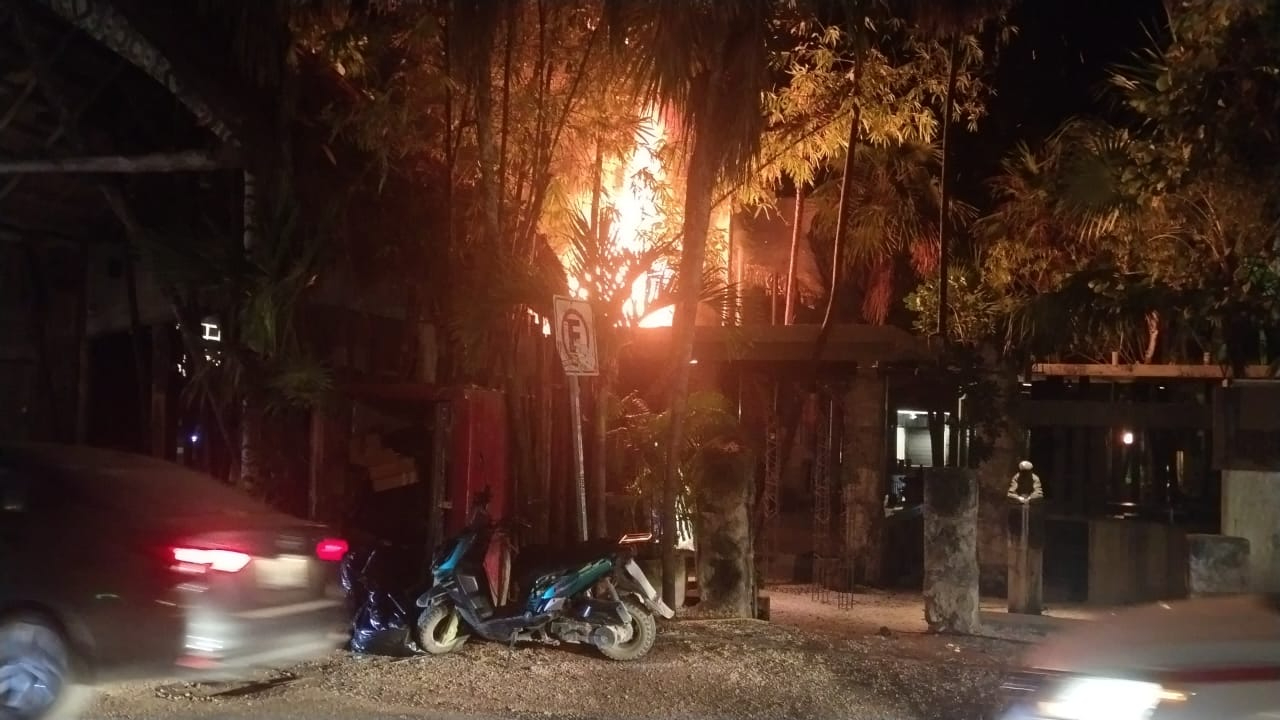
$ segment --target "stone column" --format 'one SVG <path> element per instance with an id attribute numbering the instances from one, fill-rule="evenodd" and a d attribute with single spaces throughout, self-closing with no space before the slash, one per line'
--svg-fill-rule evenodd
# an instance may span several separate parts
<path id="1" fill-rule="evenodd" d="M 737 442 L 703 448 L 703 460 L 706 464 L 696 489 L 697 521 L 695 536 L 698 544 L 697 573 L 701 610 L 712 614 L 745 618 L 753 617 L 754 586 L 752 569 L 753 557 L 751 543 L 749 506 L 751 493 L 750 470 L 752 464 L 749 453 Z"/>
<path id="2" fill-rule="evenodd" d="M 1221 594 L 1243 593 L 1249 590 L 1249 570 L 1250 544 L 1247 539 L 1213 534 L 1189 534 L 1187 538 L 1188 552 L 1188 594 L 1193 597 Z"/>
<path id="3" fill-rule="evenodd" d="M 886 435 L 887 381 L 875 368 L 860 368 L 850 386 L 845 405 L 845 452 L 841 468 L 843 511 L 843 553 L 851 571 L 847 581 L 855 584 L 877 585 L 883 582 L 884 538 L 884 497 L 886 489 Z"/>
<path id="4" fill-rule="evenodd" d="M 925 475 L 924 527 L 924 583 L 925 617 L 930 629 L 936 632 L 973 634 L 980 628 L 979 609 L 979 578 L 976 537 L 978 514 L 978 493 L 974 472 L 960 468 L 929 468 Z"/>

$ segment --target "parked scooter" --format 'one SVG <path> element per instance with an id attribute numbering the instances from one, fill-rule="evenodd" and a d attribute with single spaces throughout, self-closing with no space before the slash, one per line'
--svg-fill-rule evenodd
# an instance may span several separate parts
<path id="1" fill-rule="evenodd" d="M 416 601 L 422 610 L 418 620 L 419 646 L 429 654 L 444 654 L 459 649 L 473 633 L 488 640 L 512 644 L 522 642 L 590 644 L 611 660 L 632 661 L 643 657 L 652 649 L 657 633 L 655 615 L 669 619 L 674 616 L 636 562 L 634 547 L 652 540 L 652 533 L 631 533 L 618 540 L 602 540 L 583 543 L 544 559 L 533 553 L 518 553 L 514 565 L 520 596 L 502 607 L 494 607 L 484 566 L 485 553 L 495 531 L 484 508 L 487 498 L 481 498 L 480 510 L 461 534 L 442 545 L 432 560 L 433 586 Z"/>

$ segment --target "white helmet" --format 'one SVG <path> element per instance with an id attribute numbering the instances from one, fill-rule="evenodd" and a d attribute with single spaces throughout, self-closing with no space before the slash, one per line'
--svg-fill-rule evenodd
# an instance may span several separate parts
<path id="1" fill-rule="evenodd" d="M 1028 472 L 1033 470 L 1033 464 L 1029 461 L 1021 461 L 1018 467 L 1020 471 L 1024 471 Z"/>

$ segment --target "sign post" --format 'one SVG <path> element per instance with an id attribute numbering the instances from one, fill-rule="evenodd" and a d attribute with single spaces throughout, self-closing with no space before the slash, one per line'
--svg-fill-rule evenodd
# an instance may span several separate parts
<path id="1" fill-rule="evenodd" d="M 583 541 L 588 540 L 585 464 L 579 378 L 583 376 L 595 376 L 599 374 L 596 339 L 593 316 L 589 303 L 562 296 L 554 296 L 554 331 L 557 348 L 569 384 L 571 424 L 579 537 Z"/>

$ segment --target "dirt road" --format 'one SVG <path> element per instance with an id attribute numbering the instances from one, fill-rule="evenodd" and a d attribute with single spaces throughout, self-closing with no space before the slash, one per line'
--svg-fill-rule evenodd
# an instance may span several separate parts
<path id="1" fill-rule="evenodd" d="M 1026 645 L 1001 640 L 945 638 L 888 626 L 882 631 L 865 623 L 842 628 L 834 619 L 825 621 L 802 601 L 785 597 L 775 603 L 775 621 L 679 621 L 665 625 L 653 654 L 636 664 L 613 663 L 589 651 L 560 648 L 502 646 L 474 641 L 450 656 L 397 659 L 336 654 L 324 661 L 279 672 L 256 685 L 138 685 L 107 688 L 91 717 L 127 720 L 162 720 L 181 718 L 253 718 L 278 720 L 340 718 L 616 718 L 620 719 L 715 718 L 847 718 L 853 720 L 978 720 L 991 716 L 997 687 L 1010 662 Z"/>

